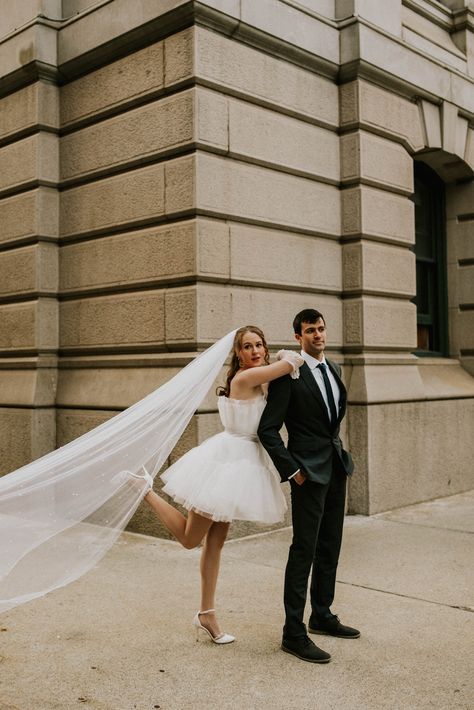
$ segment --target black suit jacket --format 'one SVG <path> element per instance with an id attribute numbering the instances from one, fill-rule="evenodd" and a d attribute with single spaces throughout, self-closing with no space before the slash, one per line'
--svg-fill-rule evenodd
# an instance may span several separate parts
<path id="1" fill-rule="evenodd" d="M 343 470 L 348 475 L 352 474 L 354 466 L 351 456 L 343 447 L 339 434 L 340 424 L 346 412 L 347 393 L 340 377 L 341 371 L 339 366 L 326 358 L 326 362 L 337 382 L 340 391 L 338 419 L 334 425 L 330 423 L 326 405 L 319 388 L 310 369 L 306 363 L 301 366 L 299 379 L 292 379 L 289 374 L 270 383 L 266 407 L 262 415 L 258 430 L 258 435 L 279 473 L 282 481 L 286 480 L 301 467 L 308 480 L 325 484 L 330 480 L 333 464 L 333 455 L 337 456 Z M 288 444 L 286 448 L 279 432 L 284 422 L 288 432 Z"/>

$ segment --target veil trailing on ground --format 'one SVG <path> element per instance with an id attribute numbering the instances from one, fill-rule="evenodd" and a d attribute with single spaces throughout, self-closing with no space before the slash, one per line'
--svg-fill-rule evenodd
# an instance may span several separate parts
<path id="1" fill-rule="evenodd" d="M 153 478 L 159 471 L 199 405 L 218 376 L 232 345 L 236 330 L 232 331 L 196 358 L 168 382 L 137 403 L 81 437 L 0 479 L 0 613 L 67 584 L 84 574 L 104 555 L 122 531 L 138 506 L 146 488 L 145 482 L 132 477 L 129 473 L 141 475 L 147 471 Z"/>

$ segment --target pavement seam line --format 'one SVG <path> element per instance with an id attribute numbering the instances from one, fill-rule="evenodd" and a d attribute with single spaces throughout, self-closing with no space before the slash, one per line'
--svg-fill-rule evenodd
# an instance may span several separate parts
<path id="1" fill-rule="evenodd" d="M 384 522 L 388 522 L 401 525 L 408 525 L 430 529 L 433 529 L 445 532 L 451 532 L 472 535 L 474 534 L 474 531 L 457 529 L 448 528 L 440 527 L 432 525 L 425 525 L 425 524 L 399 520 L 395 520 L 388 518 L 378 518 L 378 520 L 382 520 Z"/>
<path id="2" fill-rule="evenodd" d="M 474 613 L 474 608 L 466 606 L 445 603 L 409 595 L 368 586 L 339 580 L 337 580 L 337 584 L 341 584 L 369 590 L 404 598 L 423 602 L 436 605 L 469 612 Z"/>

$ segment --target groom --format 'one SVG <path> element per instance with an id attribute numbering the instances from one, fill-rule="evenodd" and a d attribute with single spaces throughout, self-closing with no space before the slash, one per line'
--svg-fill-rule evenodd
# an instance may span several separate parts
<path id="1" fill-rule="evenodd" d="M 267 404 L 262 416 L 258 431 L 259 438 L 272 459 L 283 481 L 290 480 L 293 533 L 285 575 L 284 602 L 286 616 L 281 649 L 303 660 L 316 663 L 327 663 L 332 656 L 317 647 L 307 635 L 303 619 L 309 575 L 312 567 L 310 594 L 312 610 L 308 630 L 312 634 L 324 634 L 344 638 L 356 638 L 360 636 L 359 630 L 341 624 L 338 618 L 329 610 L 334 598 L 337 565 L 342 537 L 345 503 L 346 480 L 354 468 L 350 454 L 343 449 L 338 429 L 346 411 L 346 390 L 340 378 L 340 366 L 325 358 L 326 327 L 323 315 L 314 309 L 305 309 L 296 315 L 293 322 L 295 337 L 301 347 L 301 354 L 305 361 L 300 370 L 300 378 L 294 379 L 287 375 L 270 383 Z M 284 422 L 288 432 L 288 445 L 286 448 L 279 432 Z"/>

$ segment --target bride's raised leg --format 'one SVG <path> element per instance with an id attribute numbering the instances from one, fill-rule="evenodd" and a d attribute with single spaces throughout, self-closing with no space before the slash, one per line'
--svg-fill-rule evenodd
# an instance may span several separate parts
<path id="1" fill-rule="evenodd" d="M 201 604 L 200 609 L 205 610 L 214 609 L 215 603 L 215 595 L 219 571 L 221 555 L 222 549 L 229 530 L 230 523 L 220 522 L 212 522 L 206 536 L 201 555 L 200 565 L 201 579 Z M 207 628 L 211 632 L 214 637 L 221 633 L 216 617 L 215 612 L 205 614 L 199 614 L 200 623 Z"/>
<path id="2" fill-rule="evenodd" d="M 144 498 L 154 511 L 165 526 L 182 545 L 187 549 L 191 549 L 197 547 L 201 542 L 212 525 L 213 521 L 192 511 L 190 511 L 187 517 L 158 495 L 151 489 Z"/>

